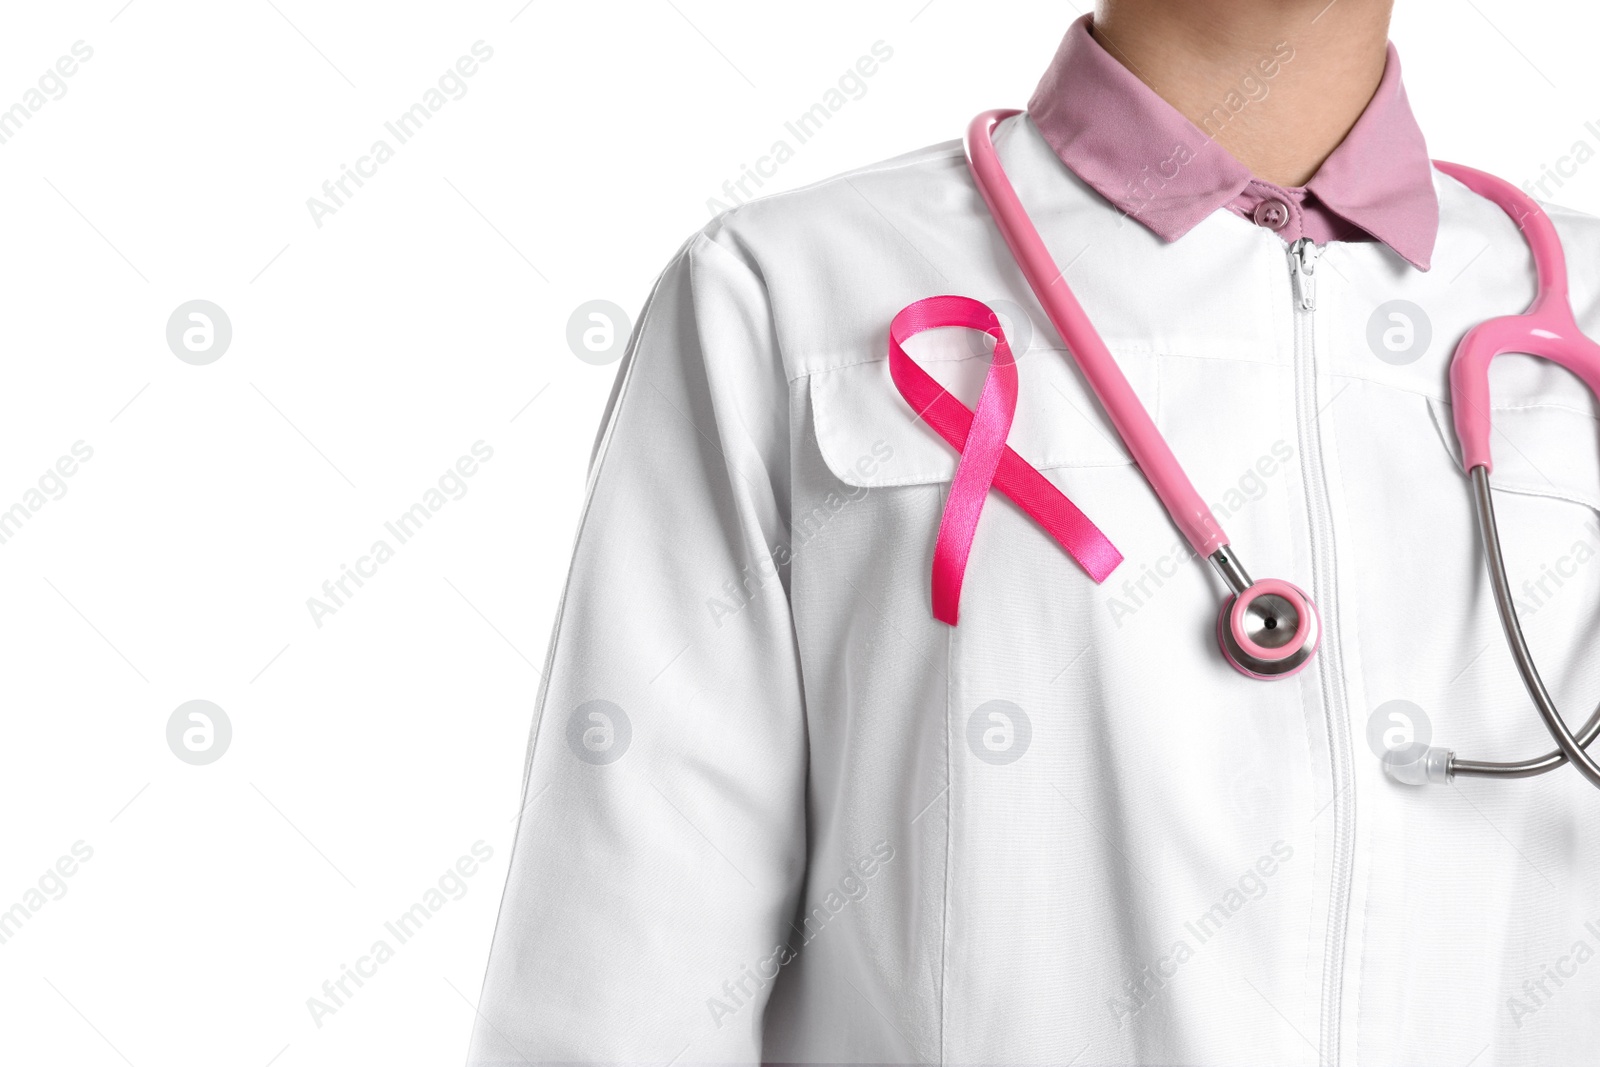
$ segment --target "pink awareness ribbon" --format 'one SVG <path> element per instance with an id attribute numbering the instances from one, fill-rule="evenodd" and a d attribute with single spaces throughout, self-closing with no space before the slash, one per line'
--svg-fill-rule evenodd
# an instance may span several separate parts
<path id="1" fill-rule="evenodd" d="M 950 295 L 925 298 L 903 308 L 891 321 L 888 359 L 891 376 L 903 399 L 960 455 L 938 530 L 932 568 L 933 616 L 949 625 L 957 625 L 961 587 L 981 512 L 991 488 L 998 489 L 1045 529 L 1096 583 L 1102 582 L 1124 558 L 1100 530 L 1056 486 L 1006 444 L 1020 393 L 1015 359 L 995 313 L 983 303 L 966 297 Z M 985 331 L 996 343 L 976 410 L 969 410 L 906 354 L 902 344 L 917 333 L 945 326 Z"/>

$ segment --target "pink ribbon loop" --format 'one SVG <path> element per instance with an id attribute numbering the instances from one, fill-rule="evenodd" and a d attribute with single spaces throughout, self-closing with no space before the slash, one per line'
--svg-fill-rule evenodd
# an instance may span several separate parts
<path id="1" fill-rule="evenodd" d="M 889 370 L 898 391 L 918 415 L 960 454 L 937 534 L 932 571 L 933 616 L 951 626 L 957 625 L 961 587 L 981 512 L 991 488 L 999 490 L 1031 517 L 1099 584 L 1124 558 L 1099 529 L 1060 490 L 1006 444 L 1015 413 L 1019 389 L 1015 359 L 995 313 L 983 303 L 966 297 L 948 295 L 925 298 L 907 306 L 897 314 L 890 325 Z M 947 326 L 983 331 L 995 339 L 995 348 L 976 409 L 968 409 L 916 363 L 903 349 L 903 343 L 917 333 Z"/>

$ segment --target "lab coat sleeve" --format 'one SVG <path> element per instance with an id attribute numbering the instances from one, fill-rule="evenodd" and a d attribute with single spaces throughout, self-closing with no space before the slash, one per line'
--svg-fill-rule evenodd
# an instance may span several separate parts
<path id="1" fill-rule="evenodd" d="M 531 741 L 520 816 L 469 1056 L 470 1064 L 759 1062 L 761 1019 L 805 869 L 805 733 L 800 676 L 783 569 L 774 565 L 771 546 L 787 542 L 783 527 L 788 481 L 788 389 L 764 286 L 738 249 L 713 226 L 690 241 L 661 276 L 636 329 L 591 466 L 588 497 L 546 665 Z"/>

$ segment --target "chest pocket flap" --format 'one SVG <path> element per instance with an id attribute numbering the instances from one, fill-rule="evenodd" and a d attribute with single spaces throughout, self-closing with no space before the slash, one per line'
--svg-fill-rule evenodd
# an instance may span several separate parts
<path id="1" fill-rule="evenodd" d="M 916 414 L 896 388 L 885 359 L 835 368 L 811 374 L 809 384 L 816 436 L 824 460 L 834 475 L 849 486 L 876 487 L 947 482 L 953 479 L 959 454 Z M 1034 346 L 1018 357 L 1019 401 L 1007 444 L 1036 469 L 1123 466 L 1132 460 L 1066 351 Z M 932 377 L 970 409 L 975 406 L 990 364 L 981 335 L 964 330 L 931 330 L 911 338 L 905 349 Z M 1118 355 L 1118 362 L 1141 399 L 1154 414 L 1157 375 L 1152 357 L 1144 354 Z M 896 458 L 892 464 L 877 464 L 863 460 L 886 441 Z"/>
<path id="2" fill-rule="evenodd" d="M 1600 512 L 1600 423 L 1596 417 L 1596 400 L 1576 377 L 1554 363 L 1527 355 L 1509 354 L 1495 360 L 1491 385 L 1492 456 L 1494 464 L 1491 481 L 1496 490 L 1567 500 Z M 1459 467 L 1460 450 L 1449 403 L 1429 397 L 1430 413 L 1442 443 Z"/>

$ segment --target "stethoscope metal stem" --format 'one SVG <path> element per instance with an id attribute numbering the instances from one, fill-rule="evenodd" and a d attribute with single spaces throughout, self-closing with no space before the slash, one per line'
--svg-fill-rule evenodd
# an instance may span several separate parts
<path id="1" fill-rule="evenodd" d="M 1496 605 L 1513 659 L 1545 726 L 1558 746 L 1558 750 L 1533 759 L 1504 763 L 1450 759 L 1448 774 L 1483 777 L 1529 777 L 1551 770 L 1570 760 L 1590 783 L 1600 788 L 1600 767 L 1585 749 L 1600 733 L 1600 707 L 1590 717 L 1576 737 L 1571 733 L 1544 685 L 1527 644 L 1516 611 L 1497 528 L 1487 466 L 1477 465 L 1471 471 L 1474 501 L 1483 551 Z"/>
<path id="2" fill-rule="evenodd" d="M 1210 561 L 1234 594 L 1242 594 L 1254 583 L 1234 553 L 1231 545 L 1223 545 L 1210 555 Z"/>

